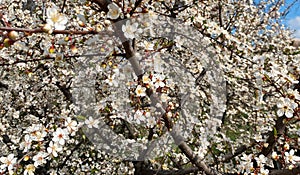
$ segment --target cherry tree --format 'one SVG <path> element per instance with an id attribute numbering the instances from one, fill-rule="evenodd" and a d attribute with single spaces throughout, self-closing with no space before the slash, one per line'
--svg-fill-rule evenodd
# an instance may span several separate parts
<path id="1" fill-rule="evenodd" d="M 0 129 L 1 137 L 0 174 L 185 174 L 254 174 L 300 174 L 299 142 L 300 131 L 299 118 L 300 112 L 299 53 L 297 41 L 292 38 L 292 32 L 282 25 L 282 20 L 290 7 L 284 9 L 284 0 L 267 0 L 258 2 L 229 0 L 223 1 L 183 0 L 129 0 L 118 1 L 106 0 L 67 0 L 61 1 L 39 0 L 0 0 L 0 7 L 0 110 Z"/>

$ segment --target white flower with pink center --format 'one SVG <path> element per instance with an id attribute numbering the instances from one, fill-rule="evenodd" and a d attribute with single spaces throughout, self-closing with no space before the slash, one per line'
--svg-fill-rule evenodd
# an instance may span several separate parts
<path id="1" fill-rule="evenodd" d="M 66 141 L 67 140 L 69 139 L 68 132 L 68 130 L 67 129 L 63 129 L 59 128 L 53 133 L 53 138 L 51 139 L 55 142 L 59 143 L 60 145 L 64 145 Z"/>
<path id="2" fill-rule="evenodd" d="M 38 154 L 33 157 L 34 165 L 35 167 L 39 167 L 37 166 L 42 165 L 46 163 L 48 161 L 46 161 L 48 154 L 44 152 L 39 152 Z"/>

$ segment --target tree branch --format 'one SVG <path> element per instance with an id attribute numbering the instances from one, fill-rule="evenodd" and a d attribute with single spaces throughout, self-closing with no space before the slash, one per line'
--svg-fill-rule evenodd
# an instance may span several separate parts
<path id="1" fill-rule="evenodd" d="M 189 168 L 176 170 L 158 170 L 146 169 L 142 169 L 142 170 L 138 172 L 140 173 L 135 175 L 184 175 L 192 173 L 196 173 L 199 172 L 199 169 L 195 167 L 193 167 Z"/>
<path id="2" fill-rule="evenodd" d="M 1 82 L 0 83 L 0 88 L 3 88 L 8 89 L 8 85 Z"/>
<path id="3" fill-rule="evenodd" d="M 100 33 L 96 31 L 95 30 L 85 31 L 68 30 L 53 30 L 52 34 L 64 34 L 79 35 L 96 34 Z M 15 31 L 19 32 L 34 33 L 46 33 L 42 28 L 32 29 L 21 28 L 5 27 L 0 27 L 0 31 Z"/>
<path id="4" fill-rule="evenodd" d="M 90 1 L 98 5 L 104 12 L 108 12 L 109 11 L 107 6 L 111 3 L 113 2 L 110 0 L 92 0 Z"/>
<path id="5" fill-rule="evenodd" d="M 67 85 L 62 85 L 58 82 L 55 83 L 57 84 L 55 84 L 63 94 L 65 96 L 68 101 L 73 102 L 72 97 L 72 95 L 70 91 L 70 87 L 65 86 Z"/>
<path id="6" fill-rule="evenodd" d="M 269 175 L 295 175 L 300 174 L 300 166 L 297 167 L 291 170 L 286 169 L 280 170 L 271 170 Z"/>
<path id="7" fill-rule="evenodd" d="M 140 4 L 142 1 L 143 0 L 137 0 L 135 3 L 135 4 L 134 8 L 130 11 L 130 16 L 133 14 L 136 9 Z"/>
<path id="8" fill-rule="evenodd" d="M 169 132 L 171 130 L 171 134 L 176 143 L 181 150 L 189 159 L 189 160 L 201 170 L 206 171 L 204 172 L 208 175 L 213 175 L 218 173 L 213 172 L 205 163 L 203 163 L 200 157 L 193 153 L 192 149 L 188 146 L 183 137 L 176 132 L 176 130 L 172 130 L 172 122 L 166 115 L 162 115 L 162 117 Z M 143 74 L 143 72 L 136 56 L 134 45 L 134 41 L 130 40 L 126 40 L 124 34 L 121 30 L 122 25 L 118 23 L 115 26 L 115 31 L 117 36 L 124 42 L 122 43 L 126 53 L 126 57 L 129 61 L 130 62 L 135 73 L 137 77 L 141 77 Z M 152 103 L 156 104 L 160 102 L 160 99 L 156 96 L 155 95 L 151 89 L 147 89 L 147 96 L 149 96 L 152 102 Z M 163 107 L 159 107 L 158 111 L 162 111 L 162 114 L 165 114 Z"/>
<path id="9" fill-rule="evenodd" d="M 222 162 L 227 162 L 233 158 L 241 154 L 247 150 L 248 149 L 254 146 L 255 144 L 254 140 L 250 145 L 250 146 L 247 147 L 246 145 L 243 145 L 238 148 L 233 152 L 235 153 L 230 153 L 225 155 L 221 161 Z"/>
<path id="10" fill-rule="evenodd" d="M 272 132 L 271 130 L 269 133 L 269 136 L 266 142 L 267 144 L 268 142 L 268 147 L 263 147 L 262 151 L 260 152 L 265 156 L 266 156 L 270 154 L 272 150 L 275 145 L 277 138 L 281 136 L 284 132 L 285 128 L 286 125 L 283 122 L 284 118 L 285 119 L 284 115 L 283 117 L 278 118 L 276 121 L 275 127 Z M 275 136 L 275 129 L 277 134 Z"/>

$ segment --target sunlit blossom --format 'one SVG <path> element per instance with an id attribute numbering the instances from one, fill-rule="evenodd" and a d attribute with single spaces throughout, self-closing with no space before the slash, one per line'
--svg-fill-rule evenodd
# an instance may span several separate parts
<path id="1" fill-rule="evenodd" d="M 124 32 L 124 36 L 129 39 L 132 39 L 136 37 L 135 35 L 138 33 L 141 33 L 141 31 L 142 30 L 138 29 L 138 23 L 136 23 L 130 24 L 132 23 L 128 20 L 125 25 L 122 26 L 122 31 Z"/>
<path id="2" fill-rule="evenodd" d="M 34 175 L 35 170 L 35 166 L 32 164 L 28 164 L 30 165 L 26 165 L 24 173 L 24 175 Z"/>
<path id="3" fill-rule="evenodd" d="M 272 152 L 272 153 L 271 157 L 275 160 L 278 160 L 279 158 L 278 154 L 276 152 Z"/>
<path id="4" fill-rule="evenodd" d="M 39 153 L 32 158 L 34 162 L 34 166 L 37 167 L 40 165 L 42 165 L 46 163 L 47 162 L 46 158 L 47 159 L 48 154 L 44 152 L 37 152 Z"/>
<path id="5" fill-rule="evenodd" d="M 151 79 L 150 80 L 149 75 L 145 74 L 142 76 L 142 79 L 143 83 L 148 84 L 150 83 Z"/>
<path id="6" fill-rule="evenodd" d="M 1 164 L 0 168 L 3 169 L 7 168 L 8 170 L 12 170 L 13 168 L 13 167 L 17 161 L 17 158 L 14 157 L 14 154 L 10 154 L 6 157 L 1 157 L 0 160 L 2 164 Z"/>
<path id="7" fill-rule="evenodd" d="M 141 86 L 142 85 L 138 85 L 135 91 L 135 92 L 137 96 L 142 96 L 140 97 L 145 96 L 146 96 L 146 88 Z"/>
<path id="8" fill-rule="evenodd" d="M 194 161 L 202 161 L 199 170 L 211 169 L 216 174 L 238 174 L 265 175 L 273 172 L 272 163 L 278 162 L 282 165 L 277 171 L 298 168 L 300 159 L 295 152 L 300 144 L 300 130 L 297 124 L 299 102 L 300 98 L 298 82 L 300 69 L 299 48 L 291 47 L 291 32 L 281 27 L 280 20 L 285 7 L 268 0 L 255 3 L 251 0 L 247 1 L 228 1 L 196 3 L 192 1 L 144 1 L 131 0 L 125 1 L 111 1 L 103 7 L 101 0 L 94 3 L 85 0 L 75 1 L 53 1 L 24 0 L 13 3 L 8 0 L 0 0 L 2 33 L 0 45 L 0 58 L 2 66 L 0 78 L 0 139 L 2 143 L 0 158 L 0 174 L 61 174 L 65 173 L 82 174 L 140 174 L 131 161 L 123 162 L 115 148 L 119 147 L 129 153 L 132 147 L 137 154 L 144 150 L 136 148 L 136 142 L 145 143 L 153 136 L 160 147 L 150 149 L 152 158 L 147 167 L 157 169 L 157 174 L 175 169 L 185 169 L 185 165 L 194 166 Z M 112 154 L 97 151 L 99 144 L 92 144 L 87 140 L 88 132 L 104 134 L 106 123 L 120 136 L 125 136 L 121 146 L 113 142 L 119 138 L 110 135 L 104 145 Z M 182 131 L 182 143 L 190 147 L 196 157 L 190 158 L 185 150 L 178 151 L 171 139 L 157 138 L 166 134 L 168 121 L 162 116 L 159 106 L 165 110 L 166 117 L 172 120 L 172 131 Z M 216 122 L 204 122 L 208 119 L 222 117 L 224 121 L 221 126 Z M 176 21 L 163 17 L 175 15 L 180 20 L 180 25 L 172 27 Z M 207 71 L 200 83 L 194 81 L 205 67 Z M 268 158 L 260 154 L 268 146 L 273 147 Z M 136 66 L 140 66 L 144 74 L 142 78 L 135 75 Z M 295 113 L 294 120 L 283 120 L 284 126 L 277 125 L 282 117 L 292 118 Z M 127 20 L 121 28 L 115 22 L 123 18 Z M 45 33 L 67 28 L 71 29 L 67 31 L 59 31 L 51 36 Z M 104 118 L 103 123 L 99 119 L 90 117 L 95 114 Z M 224 109 L 220 115 L 214 115 L 218 108 Z M 136 40 L 124 44 L 124 38 Z M 282 129 L 289 132 L 279 138 Z M 167 155 L 165 161 L 160 158 L 162 154 Z M 226 105 L 218 97 L 224 96 Z M 267 143 L 273 137 L 276 143 Z M 136 156 L 125 155 L 128 160 Z M 250 149 L 239 152 L 245 146 Z M 142 123 L 147 127 L 134 126 Z M 84 71 L 86 76 L 78 78 Z M 143 30 L 144 36 L 137 36 Z M 217 77 L 222 78 L 222 82 L 218 82 Z M 89 128 L 99 128 L 99 132 L 94 130 Z M 92 93 L 86 91 L 90 86 Z M 78 129 L 86 124 L 87 128 Z M 185 27 L 197 30 L 185 30 Z M 226 92 L 220 93 L 224 87 Z M 96 98 L 88 98 L 93 94 Z M 117 33 L 123 36 L 112 35 Z M 210 52 L 207 56 L 204 51 Z"/>
<path id="9" fill-rule="evenodd" d="M 53 141 L 58 143 L 62 145 L 64 145 L 66 141 L 67 140 L 69 139 L 68 132 L 68 130 L 67 129 L 57 128 L 57 130 L 53 133 L 53 137 L 52 139 Z"/>
<path id="10" fill-rule="evenodd" d="M 78 125 L 77 121 L 73 120 L 69 117 L 65 120 L 65 125 L 67 128 L 69 133 L 71 133 L 71 136 L 74 136 L 76 131 L 78 130 Z"/>
<path id="11" fill-rule="evenodd" d="M 67 27 L 65 26 L 68 20 L 66 16 L 60 13 L 58 7 L 53 4 L 52 3 L 52 7 L 51 8 L 47 8 L 47 17 L 46 21 L 49 25 L 54 27 L 54 29 L 59 30 L 63 30 Z"/>
<path id="12" fill-rule="evenodd" d="M 121 11 L 121 10 L 117 4 L 113 3 L 112 3 L 108 5 L 108 8 L 109 10 L 107 14 L 107 17 L 111 19 L 115 19 L 119 18 Z"/>
<path id="13" fill-rule="evenodd" d="M 289 118 L 293 117 L 294 110 L 298 105 L 298 104 L 288 98 L 280 98 L 278 103 L 277 104 L 278 109 L 277 112 L 278 116 L 283 116 L 285 114 L 287 118 Z"/>
<path id="14" fill-rule="evenodd" d="M 293 154 L 295 154 L 294 148 L 293 150 L 292 148 L 289 152 L 285 152 L 285 158 L 287 162 L 294 164 L 297 164 L 295 163 L 300 161 L 300 157 Z"/>
<path id="15" fill-rule="evenodd" d="M 58 155 L 58 152 L 61 152 L 62 150 L 62 146 L 61 145 L 56 143 L 52 141 L 49 143 L 48 149 L 47 147 L 47 151 L 50 155 L 51 154 L 55 157 L 59 156 Z"/>

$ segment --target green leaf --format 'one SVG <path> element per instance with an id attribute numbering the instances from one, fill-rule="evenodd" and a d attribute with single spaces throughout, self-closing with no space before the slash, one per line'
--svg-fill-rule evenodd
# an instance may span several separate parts
<path id="1" fill-rule="evenodd" d="M 274 136 L 277 137 L 278 133 L 276 128 L 274 126 L 273 132 L 274 130 Z"/>

